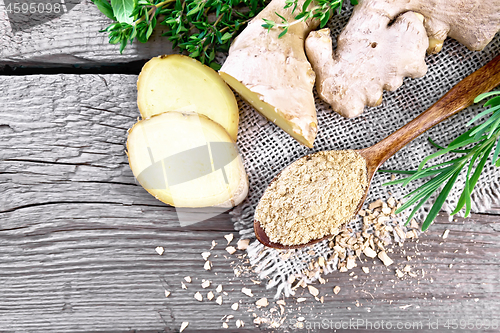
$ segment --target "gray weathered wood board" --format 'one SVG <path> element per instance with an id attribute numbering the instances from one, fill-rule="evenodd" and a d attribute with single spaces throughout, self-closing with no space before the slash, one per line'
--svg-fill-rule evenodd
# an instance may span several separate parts
<path id="1" fill-rule="evenodd" d="M 183 321 L 189 321 L 189 329 L 218 329 L 221 325 L 220 318 L 228 313 L 236 316 L 229 323 L 234 328 L 235 319 L 243 319 L 247 328 L 253 328 L 251 308 L 262 315 L 252 304 L 260 297 L 273 298 L 274 290 L 265 290 L 265 285 L 254 285 L 248 276 L 235 278 L 231 262 L 239 261 L 226 253 L 224 235 L 234 231 L 228 214 L 224 214 L 205 225 L 180 228 L 173 209 L 157 201 L 136 184 L 127 163 L 125 144 L 127 132 L 138 116 L 135 87 L 136 75 L 54 75 L 44 76 L 0 77 L 0 331 L 33 332 L 178 330 Z M 498 207 L 486 214 L 474 215 L 469 220 L 450 223 L 442 216 L 417 243 L 409 242 L 390 255 L 396 263 L 388 269 L 378 261 L 361 263 L 353 270 L 358 278 L 336 273 L 327 276 L 327 284 L 317 286 L 325 297 L 325 304 L 314 301 L 307 291 L 299 290 L 296 297 L 307 297 L 307 302 L 297 304 L 294 298 L 287 299 L 287 317 L 284 328 L 302 315 L 308 323 L 324 320 L 333 324 L 361 319 L 373 322 L 422 322 L 424 326 L 439 319 L 442 326 L 446 319 L 499 319 L 500 257 Z M 222 283 L 227 293 L 222 306 L 206 301 L 200 303 L 193 298 L 194 293 L 201 290 L 201 279 L 210 279 L 214 284 L 202 294 Z M 396 279 L 394 269 L 410 263 L 420 279 Z M 214 270 L 205 271 L 200 253 L 209 249 L 213 239 L 219 243 L 212 252 Z M 181 289 L 181 278 L 188 275 L 194 279 L 186 291 Z M 239 291 L 244 285 L 251 288 L 256 296 L 250 299 Z M 230 310 L 230 304 L 241 300 L 240 311 Z M 160 257 L 155 251 L 155 246 L 163 246 L 166 252 Z M 336 285 L 341 287 L 340 295 L 333 296 L 332 289 Z M 446 240 L 440 238 L 445 229 L 452 230 Z M 360 266 L 368 266 L 372 272 L 368 275 L 362 272 Z M 165 299 L 164 289 L 173 293 Z M 407 262 L 406 255 L 414 256 Z"/>
<path id="2" fill-rule="evenodd" d="M 119 45 L 109 45 L 107 34 L 99 31 L 110 25 L 111 20 L 104 16 L 90 0 L 83 0 L 73 8 L 66 13 L 57 18 L 22 31 L 12 31 L 4 1 L 0 0 L 0 64 L 25 65 L 55 65 L 59 66 L 71 64 L 99 65 L 105 63 L 123 63 L 138 60 L 148 59 L 155 56 L 172 53 L 171 44 L 166 37 L 160 37 L 166 27 L 158 25 L 151 38 L 150 42 L 144 44 L 137 42 L 128 45 L 123 54 L 119 54 Z M 36 18 L 36 13 L 30 17 Z"/>

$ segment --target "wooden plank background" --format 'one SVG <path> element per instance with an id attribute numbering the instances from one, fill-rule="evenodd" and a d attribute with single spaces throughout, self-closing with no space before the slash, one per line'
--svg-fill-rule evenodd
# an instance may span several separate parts
<path id="1" fill-rule="evenodd" d="M 99 31 L 110 25 L 111 20 L 104 16 L 90 0 L 83 0 L 68 12 L 53 20 L 22 31 L 12 31 L 5 5 L 4 0 L 0 0 L 0 67 L 4 65 L 43 66 L 83 65 L 92 66 L 114 63 L 123 63 L 147 59 L 159 55 L 172 53 L 171 44 L 166 37 L 160 37 L 166 27 L 158 25 L 149 42 L 144 44 L 137 42 L 128 45 L 123 54 L 119 54 L 119 46 L 109 44 L 107 34 Z"/>
<path id="2" fill-rule="evenodd" d="M 228 326 L 234 331 L 236 319 L 244 320 L 246 330 L 259 330 L 253 323 L 253 314 L 269 316 L 272 305 L 264 310 L 255 309 L 254 302 L 261 297 L 273 298 L 275 291 L 253 283 L 254 273 L 248 272 L 239 277 L 234 276 L 233 268 L 245 261 L 226 254 L 224 235 L 235 233 L 229 214 L 225 213 L 201 225 L 181 227 L 172 208 L 157 201 L 138 186 L 128 166 L 125 150 L 127 131 L 139 116 L 136 105 L 136 75 L 110 74 L 61 75 L 0 76 L 0 332 L 139 332 L 178 331 L 183 321 L 189 321 L 188 331 L 220 331 L 223 315 L 233 314 Z M 354 269 L 357 278 L 337 273 L 327 276 L 326 285 L 316 285 L 325 299 L 325 304 L 318 303 L 304 290 L 299 290 L 296 296 L 286 300 L 286 318 L 279 331 L 289 331 L 300 316 L 310 323 L 326 320 L 332 325 L 360 320 L 408 323 L 422 322 L 424 328 L 438 320 L 441 326 L 449 319 L 484 320 L 500 319 L 499 222 L 500 207 L 493 207 L 490 211 L 451 223 L 443 215 L 417 243 L 409 242 L 391 254 L 396 263 L 388 269 L 377 261 L 364 262 L 371 274 L 362 273 L 360 266 Z M 132 62 L 173 52 L 160 26 L 148 44 L 133 43 L 120 56 L 117 45 L 108 44 L 106 34 L 98 32 L 110 23 L 89 0 L 83 0 L 68 12 L 58 18 L 22 31 L 12 31 L 4 1 L 0 0 L 0 66 L 22 66 L 36 73 L 40 67 L 82 66 L 96 72 L 103 65 L 116 64 L 119 71 Z M 223 305 L 208 301 L 198 302 L 193 298 L 194 292 L 213 290 L 219 284 L 224 285 Z M 420 278 L 399 280 L 394 274 L 394 268 L 410 264 Z M 210 250 L 212 239 L 219 243 L 212 252 L 213 269 L 206 272 L 200 252 Z M 185 291 L 181 287 L 181 282 L 187 274 L 194 279 Z M 256 297 L 250 298 L 240 293 L 243 286 L 251 288 Z M 200 284 L 203 279 L 212 280 L 212 286 L 203 291 Z M 163 246 L 166 252 L 161 256 L 154 251 L 157 246 Z M 234 312 L 229 305 L 240 301 L 240 309 Z M 337 285 L 341 287 L 339 295 L 333 295 L 332 288 Z M 307 297 L 307 302 L 296 304 L 296 297 Z M 451 231 L 445 241 L 440 237 L 447 228 Z M 165 289 L 172 292 L 165 298 Z M 358 331 L 351 326 L 346 331 Z"/>
<path id="3" fill-rule="evenodd" d="M 270 311 L 256 309 L 253 303 L 261 297 L 273 298 L 274 290 L 265 290 L 265 283 L 255 286 L 250 279 L 255 274 L 234 277 L 233 266 L 241 261 L 225 252 L 223 236 L 234 231 L 228 214 L 224 214 L 201 226 L 180 227 L 173 209 L 157 201 L 137 185 L 128 166 L 125 150 L 127 131 L 139 116 L 136 105 L 135 75 L 59 75 L 0 76 L 0 331 L 30 332 L 151 331 L 177 331 L 183 321 L 189 321 L 188 330 L 220 330 L 222 317 L 228 313 L 236 316 L 228 323 L 234 331 L 236 319 L 244 320 L 246 329 L 254 329 L 252 312 L 265 316 Z M 368 276 L 358 267 L 353 270 L 358 278 L 337 273 L 327 276 L 327 284 L 316 286 L 325 297 L 325 304 L 318 303 L 304 290 L 299 290 L 297 297 L 307 297 L 307 302 L 297 304 L 295 298 L 287 299 L 286 319 L 280 331 L 286 331 L 301 316 L 306 323 L 324 320 L 336 323 L 359 319 L 396 323 L 440 321 L 441 326 L 448 319 L 499 319 L 500 289 L 499 207 L 484 214 L 475 214 L 465 221 L 449 222 L 443 215 L 417 243 L 409 243 L 395 249 L 394 266 L 386 269 L 379 261 L 364 263 L 372 270 Z M 193 298 L 194 292 L 213 290 L 219 283 L 224 285 L 223 305 L 205 301 L 200 303 Z M 396 279 L 393 269 L 409 263 L 419 275 L 418 279 Z M 213 239 L 219 243 L 212 252 L 214 268 L 205 272 L 200 252 L 209 250 Z M 182 278 L 188 274 L 193 280 L 186 291 L 181 288 Z M 243 286 L 251 287 L 256 297 L 250 298 L 240 292 Z M 212 280 L 212 287 L 203 291 L 200 286 L 202 279 Z M 166 252 L 161 256 L 155 252 L 155 246 L 163 246 Z M 239 311 L 232 311 L 229 305 L 241 301 Z M 333 295 L 332 289 L 336 284 L 342 288 L 338 295 Z M 445 229 L 451 230 L 445 241 L 440 237 Z M 164 294 L 165 288 L 173 293 L 167 299 Z M 406 255 L 414 256 L 413 261 L 407 261 Z"/>

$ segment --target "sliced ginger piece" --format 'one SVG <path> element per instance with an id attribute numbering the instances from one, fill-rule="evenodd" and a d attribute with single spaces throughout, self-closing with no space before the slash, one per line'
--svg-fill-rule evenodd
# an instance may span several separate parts
<path id="1" fill-rule="evenodd" d="M 194 113 L 184 113 L 172 111 L 160 114 L 136 123 L 129 132 L 127 146 L 130 166 L 139 183 L 151 194 L 164 203 L 177 207 L 224 207 L 229 208 L 241 203 L 248 193 L 248 181 L 241 157 L 238 153 L 235 143 L 223 127 L 205 116 Z"/>
<path id="2" fill-rule="evenodd" d="M 213 69 L 189 57 L 181 55 L 167 55 L 153 58 L 145 64 L 139 76 L 137 84 L 138 94 L 138 106 L 142 117 L 146 119 L 154 115 L 169 111 L 194 112 L 205 115 L 225 128 L 232 140 L 236 142 L 239 118 L 239 110 L 235 97 L 231 90 Z"/>
<path id="3" fill-rule="evenodd" d="M 272 19 L 277 22 L 282 21 L 276 14 L 277 12 L 291 22 L 298 13 L 292 14 L 292 8 L 284 9 L 285 0 L 274 0 L 255 17 L 233 42 L 226 60 L 219 72 L 222 78 L 249 103 L 258 111 L 301 143 L 312 148 L 317 132 L 317 124 L 316 111 L 312 89 L 313 90 L 315 75 L 305 55 L 304 48 L 304 40 L 308 33 L 318 25 L 318 20 L 310 20 L 292 25 L 283 37 L 278 37 L 282 30 L 275 27 L 269 31 L 262 27 L 263 18 Z M 304 1 L 300 0 L 297 7 L 302 8 Z"/>

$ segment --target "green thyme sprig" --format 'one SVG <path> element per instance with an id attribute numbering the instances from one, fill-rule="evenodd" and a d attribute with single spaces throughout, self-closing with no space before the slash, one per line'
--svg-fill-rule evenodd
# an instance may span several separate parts
<path id="1" fill-rule="evenodd" d="M 488 119 L 481 124 L 473 127 L 455 139 L 445 147 L 439 146 L 429 138 L 429 142 L 439 150 L 426 157 L 420 164 L 417 170 L 411 171 L 379 170 L 383 172 L 388 172 L 410 175 L 407 177 L 389 182 L 383 185 L 390 185 L 401 184 L 405 186 L 414 180 L 429 177 L 433 178 L 404 197 L 412 197 L 396 211 L 396 215 L 414 205 L 413 210 L 409 216 L 407 223 L 412 219 L 415 214 L 432 195 L 440 190 L 433 204 L 422 225 L 422 231 L 426 230 L 433 222 L 455 184 L 457 179 L 462 172 L 466 172 L 466 179 L 465 184 L 456 207 L 451 216 L 457 213 L 465 207 L 465 218 L 469 215 L 471 208 L 471 194 L 477 183 L 491 153 L 494 149 L 492 161 L 496 167 L 500 167 L 500 143 L 498 139 L 500 135 L 500 96 L 496 96 L 488 100 L 484 105 L 487 109 L 480 113 L 466 124 L 469 126 L 484 116 L 491 114 Z M 445 154 L 450 155 L 450 159 L 445 162 L 428 167 L 424 167 L 429 161 Z M 475 103 L 491 96 L 500 95 L 499 91 L 482 94 L 475 99 Z"/>
<path id="2" fill-rule="evenodd" d="M 294 21 L 290 22 L 280 14 L 275 13 L 282 21 L 278 23 L 268 19 L 263 19 L 265 23 L 261 26 L 269 30 L 275 27 L 283 29 L 279 36 L 279 39 L 286 34 L 291 26 L 308 20 L 313 18 L 320 21 L 320 28 L 324 27 L 332 16 L 335 11 L 340 12 L 343 4 L 343 0 L 315 0 L 313 8 L 309 8 L 313 0 L 306 0 L 302 6 L 301 11 L 294 17 Z M 298 5 L 298 0 L 286 0 L 285 9 L 293 7 L 292 13 L 294 13 Z M 351 0 L 351 5 L 355 5 L 359 2 L 356 0 Z"/>
<path id="3" fill-rule="evenodd" d="M 103 14 L 116 22 L 107 27 L 103 32 L 107 32 L 109 36 L 109 42 L 113 44 L 120 44 L 120 53 L 124 50 L 128 43 L 136 39 L 143 43 L 149 39 L 158 23 L 167 27 L 167 32 L 163 34 L 182 52 L 186 51 L 189 55 L 216 69 L 220 67 L 214 60 L 217 52 L 227 52 L 231 41 L 247 22 L 263 9 L 265 0 L 147 0 L 97 0 L 92 0 Z"/>

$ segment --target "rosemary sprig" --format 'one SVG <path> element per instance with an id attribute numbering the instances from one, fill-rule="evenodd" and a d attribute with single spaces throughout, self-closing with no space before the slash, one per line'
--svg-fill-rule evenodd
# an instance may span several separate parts
<path id="1" fill-rule="evenodd" d="M 399 179 L 383 184 L 388 185 L 402 184 L 404 187 L 412 181 L 423 178 L 432 177 L 427 182 L 415 190 L 406 195 L 405 198 L 410 197 L 395 213 L 399 213 L 410 207 L 415 205 L 408 219 L 407 224 L 423 204 L 428 201 L 430 197 L 442 187 L 422 225 L 422 231 L 426 230 L 434 220 L 450 192 L 454 186 L 457 179 L 462 172 L 466 172 L 466 179 L 465 184 L 456 207 L 451 215 L 456 214 L 465 207 L 465 218 L 469 215 L 471 208 L 471 194 L 477 183 L 491 153 L 494 149 L 492 161 L 496 167 L 500 167 L 500 143 L 498 139 L 500 135 L 500 96 L 496 96 L 488 100 L 484 105 L 487 109 L 480 113 L 467 123 L 467 127 L 487 115 L 492 114 L 483 123 L 475 126 L 456 138 L 445 147 L 439 146 L 429 138 L 429 142 L 439 150 L 424 158 L 416 170 L 411 171 L 379 170 L 385 172 L 407 174 L 406 178 Z M 429 161 L 445 154 L 452 156 L 447 161 L 428 167 L 424 167 Z M 500 95 L 500 90 L 482 94 L 475 99 L 475 103 L 491 96 Z"/>
<path id="2" fill-rule="evenodd" d="M 227 52 L 231 41 L 250 19 L 263 9 L 265 0 L 128 0 L 92 0 L 105 15 L 116 22 L 108 26 L 103 32 L 107 32 L 109 36 L 109 42 L 113 44 L 120 44 L 120 53 L 124 50 L 127 44 L 136 39 L 144 43 L 149 39 L 158 22 L 168 28 L 167 32 L 163 34 L 182 52 L 186 51 L 191 56 L 216 69 L 220 67 L 214 60 L 217 52 Z"/>
<path id="3" fill-rule="evenodd" d="M 279 36 L 280 38 L 288 32 L 289 27 L 312 18 L 320 21 L 320 28 L 324 27 L 332 16 L 332 15 L 336 10 L 339 14 L 344 0 L 315 0 L 313 8 L 309 8 L 313 0 L 306 0 L 303 5 L 300 12 L 294 17 L 294 21 L 290 22 L 285 18 L 277 13 L 275 13 L 282 21 L 278 23 L 268 19 L 263 19 L 264 21 L 263 27 L 269 30 L 275 27 L 283 29 Z M 292 13 L 294 13 L 298 5 L 298 0 L 286 0 L 285 9 L 293 7 Z M 359 2 L 356 0 L 350 0 L 352 5 L 356 5 Z"/>

